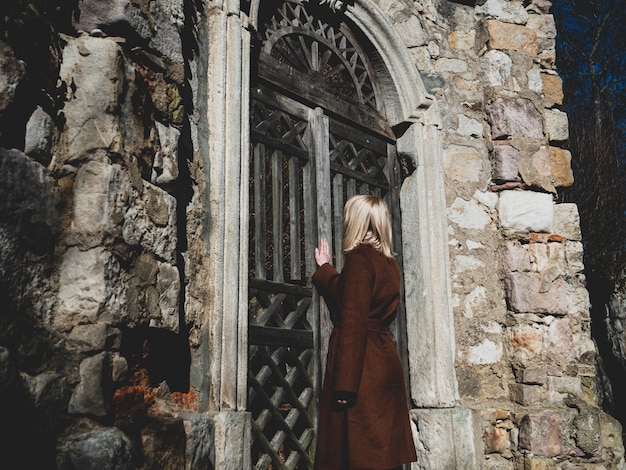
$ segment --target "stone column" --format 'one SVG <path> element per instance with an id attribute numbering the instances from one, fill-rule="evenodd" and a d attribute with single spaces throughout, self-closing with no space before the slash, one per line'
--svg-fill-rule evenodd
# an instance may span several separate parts
<path id="1" fill-rule="evenodd" d="M 232 469 L 249 468 L 251 427 L 250 414 L 246 412 L 247 378 L 247 343 L 248 217 L 248 162 L 249 132 L 248 115 L 250 38 L 246 27 L 246 19 L 234 14 L 232 2 L 224 2 L 223 9 L 219 7 L 208 10 L 206 16 L 206 42 L 202 48 L 207 56 L 199 59 L 206 63 L 205 73 L 198 77 L 201 102 L 198 106 L 201 113 L 198 140 L 206 184 L 206 209 L 205 228 L 208 257 L 207 284 L 208 298 L 203 325 L 207 341 L 203 343 L 206 366 L 202 383 L 203 409 L 209 412 L 214 424 L 213 442 L 216 468 Z"/>

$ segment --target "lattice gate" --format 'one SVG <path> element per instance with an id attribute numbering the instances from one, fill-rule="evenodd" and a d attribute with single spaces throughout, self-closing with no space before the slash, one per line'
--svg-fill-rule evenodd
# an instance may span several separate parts
<path id="1" fill-rule="evenodd" d="M 322 21 L 330 13 L 324 7 L 288 0 L 262 3 L 259 24 L 262 45 L 255 61 L 258 77 L 251 90 L 250 211 L 249 346 L 248 407 L 253 417 L 252 461 L 257 469 L 305 469 L 313 466 L 317 409 L 326 340 L 331 327 L 323 306 L 309 282 L 315 267 L 313 251 L 321 235 L 331 240 L 336 266 L 341 267 L 342 212 L 345 201 L 354 194 L 375 194 L 386 198 L 399 228 L 398 175 L 393 134 L 384 118 L 372 67 L 346 23 Z M 400 246 L 399 230 L 395 230 L 396 247 Z"/>

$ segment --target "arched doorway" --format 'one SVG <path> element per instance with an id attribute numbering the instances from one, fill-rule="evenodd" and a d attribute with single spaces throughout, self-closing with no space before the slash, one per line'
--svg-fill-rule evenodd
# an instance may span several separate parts
<path id="1" fill-rule="evenodd" d="M 258 49 L 251 59 L 253 70 L 250 101 L 250 136 L 249 315 L 249 337 L 248 409 L 252 414 L 252 461 L 256 468 L 311 468 L 314 448 L 318 392 L 320 388 L 326 340 L 331 327 L 324 306 L 310 285 L 310 278 L 315 268 L 313 250 L 321 236 L 331 239 L 336 266 L 341 267 L 342 210 L 346 199 L 355 194 L 375 194 L 385 198 L 393 213 L 396 251 L 401 254 L 400 176 L 396 147 L 396 136 L 389 125 L 375 67 L 366 53 L 373 47 L 344 16 L 331 14 L 328 7 L 291 0 L 263 2 L 257 18 Z M 401 353 L 406 353 L 405 318 L 402 310 L 397 320 L 396 337 Z"/>

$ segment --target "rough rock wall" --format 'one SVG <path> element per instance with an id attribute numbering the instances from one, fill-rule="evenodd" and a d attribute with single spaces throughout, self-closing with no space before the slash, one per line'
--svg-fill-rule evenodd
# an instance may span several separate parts
<path id="1" fill-rule="evenodd" d="M 193 101 L 202 83 L 189 84 L 187 70 L 202 51 L 195 24 L 203 19 L 184 1 L 83 1 L 75 34 L 57 37 L 58 114 L 51 115 L 44 104 L 15 92 L 28 81 L 28 58 L 17 59 L 7 45 L 0 42 L 0 114 L 4 118 L 25 107 L 33 111 L 23 128 L 23 146 L 0 149 L 0 371 L 6 452 L 17 452 L 27 468 L 101 468 L 104 461 L 112 468 L 211 468 L 215 450 L 198 443 L 212 441 L 213 423 L 204 413 L 203 393 L 189 384 L 203 384 L 201 345 L 207 304 L 206 186 L 194 143 L 204 131 Z M 547 0 L 470 2 L 377 1 L 405 43 L 443 115 L 444 158 L 460 404 L 448 410 L 452 432 L 429 410 L 415 411 L 420 468 L 624 468 L 620 425 L 598 408 L 594 346 L 589 333 L 589 309 L 576 207 L 553 203 L 559 188 L 572 183 L 566 115 L 558 109 L 562 101 L 561 82 L 554 67 L 555 28 Z M 465 419 L 464 434 L 454 434 L 454 425 Z M 41 452 L 21 451 L 25 443 Z"/>
<path id="2" fill-rule="evenodd" d="M 612 468 L 624 468 L 620 424 L 600 410 L 596 370 L 596 347 L 590 336 L 589 300 L 585 285 L 583 253 L 577 208 L 572 204 L 554 204 L 560 188 L 573 184 L 566 114 L 559 109 L 563 99 L 562 84 L 555 67 L 555 25 L 546 0 L 527 2 L 489 0 L 481 2 L 379 2 L 403 37 L 431 93 L 435 95 L 443 116 L 445 181 L 448 210 L 450 259 L 456 335 L 456 366 L 460 397 L 458 423 L 467 418 L 462 409 L 472 409 L 474 435 L 479 437 L 477 463 L 464 466 L 461 454 L 447 451 L 452 443 L 446 440 L 437 453 L 441 424 L 429 422 L 428 412 L 415 412 L 420 443 L 436 457 L 420 459 L 419 468 L 447 468 L 482 465 L 486 468 Z M 460 440 L 470 442 L 471 435 Z"/>

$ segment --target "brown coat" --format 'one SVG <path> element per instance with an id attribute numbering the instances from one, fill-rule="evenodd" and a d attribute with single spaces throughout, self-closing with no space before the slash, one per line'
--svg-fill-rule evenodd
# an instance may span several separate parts
<path id="1" fill-rule="evenodd" d="M 314 273 L 313 282 L 326 300 L 336 325 L 331 335 L 325 375 L 320 404 L 320 414 L 315 469 L 322 470 L 346 468 L 352 469 L 390 469 L 417 460 L 410 425 L 403 370 L 400 359 L 387 326 L 395 317 L 400 294 L 400 274 L 396 261 L 386 257 L 369 245 L 361 244 L 346 255 L 344 267 L 340 275 L 330 264 L 324 264 Z M 337 396 L 355 398 L 353 406 L 340 411 L 334 407 Z M 344 465 L 347 458 L 349 466 Z"/>

